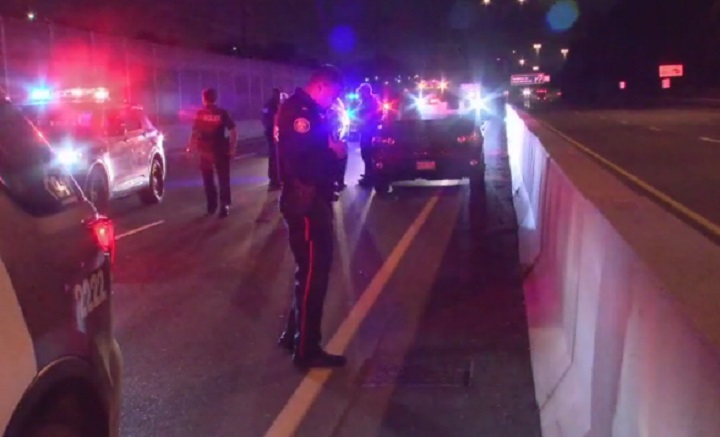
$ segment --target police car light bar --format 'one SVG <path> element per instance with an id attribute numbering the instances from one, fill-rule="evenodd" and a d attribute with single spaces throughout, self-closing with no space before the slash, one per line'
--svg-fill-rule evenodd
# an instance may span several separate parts
<path id="1" fill-rule="evenodd" d="M 47 88 L 38 88 L 32 89 L 29 95 L 30 100 L 38 102 L 44 102 L 52 100 L 62 100 L 66 99 L 104 101 L 110 98 L 109 91 L 103 87 L 98 87 L 96 88 L 76 88 L 53 91 Z"/>
<path id="2" fill-rule="evenodd" d="M 37 88 L 30 91 L 30 99 L 36 101 L 40 101 L 47 100 L 51 99 L 52 95 L 52 94 L 51 90 L 44 88 Z"/>

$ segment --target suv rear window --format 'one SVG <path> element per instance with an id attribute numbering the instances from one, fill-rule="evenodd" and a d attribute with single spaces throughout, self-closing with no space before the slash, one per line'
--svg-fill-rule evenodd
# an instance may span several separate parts
<path id="1" fill-rule="evenodd" d="M 43 216 L 54 214 L 63 210 L 70 205 L 78 202 L 83 198 L 80 189 L 64 167 L 57 163 L 53 151 L 35 128 L 4 96 L 0 95 L 0 187 L 24 209 L 32 215 Z"/>

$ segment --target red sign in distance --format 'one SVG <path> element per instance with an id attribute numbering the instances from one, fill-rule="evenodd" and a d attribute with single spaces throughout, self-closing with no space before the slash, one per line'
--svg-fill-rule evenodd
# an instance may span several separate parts
<path id="1" fill-rule="evenodd" d="M 682 77 L 684 74 L 684 67 L 681 63 L 676 65 L 659 65 L 659 78 L 678 77 Z"/>

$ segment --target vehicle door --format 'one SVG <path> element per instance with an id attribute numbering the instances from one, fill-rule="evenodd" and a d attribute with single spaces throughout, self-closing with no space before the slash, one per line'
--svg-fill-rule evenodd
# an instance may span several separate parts
<path id="1" fill-rule="evenodd" d="M 135 154 L 138 167 L 139 175 L 144 181 L 149 180 L 149 176 L 151 157 L 154 148 L 158 140 L 158 132 L 141 108 L 132 108 L 133 116 L 141 122 L 142 130 L 136 143 Z"/>
<path id="2" fill-rule="evenodd" d="M 128 140 L 128 129 L 125 111 L 120 109 L 106 109 L 106 123 L 108 147 L 108 158 L 109 177 L 111 181 L 111 189 L 113 192 L 122 190 L 133 178 L 134 165 L 133 161 L 134 159 L 132 147 Z"/>
<path id="3" fill-rule="evenodd" d="M 133 183 L 145 181 L 144 176 L 147 172 L 148 161 L 141 156 L 146 142 L 146 128 L 143 120 L 143 116 L 142 112 L 134 108 L 126 108 L 123 112 L 126 130 L 126 141 L 131 151 L 131 175 L 130 182 Z"/>

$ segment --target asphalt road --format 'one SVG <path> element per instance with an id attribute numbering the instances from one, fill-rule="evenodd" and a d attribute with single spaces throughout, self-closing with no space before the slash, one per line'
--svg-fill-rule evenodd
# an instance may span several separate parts
<path id="1" fill-rule="evenodd" d="M 516 256 L 516 241 L 509 172 L 500 123 L 493 123 L 488 130 L 488 207 L 486 216 L 466 185 L 449 183 L 400 186 L 387 198 L 380 199 L 354 186 L 361 168 L 358 153 L 353 150 L 347 180 L 351 185 L 336 205 L 337 242 L 335 264 L 325 310 L 324 329 L 326 339 L 345 351 L 350 361 L 346 369 L 304 374 L 292 367 L 289 355 L 275 345 L 288 309 L 294 267 L 276 205 L 277 194 L 266 192 L 265 157 L 245 156 L 233 165 L 234 204 L 229 219 L 205 218 L 201 182 L 194 167 L 176 158 L 170 165 L 166 202 L 154 207 L 143 207 L 132 197 L 114 203 L 112 213 L 119 237 L 114 282 L 115 329 L 125 357 L 122 422 L 123 437 L 161 436 L 166 437 L 293 435 L 304 436 L 539 436 L 539 418 L 534 396 L 525 313 Z"/>
<path id="2" fill-rule="evenodd" d="M 606 159 L 639 178 L 712 223 L 720 225 L 720 146 L 720 110 L 709 108 L 681 108 L 617 110 L 547 110 L 535 112 L 536 116 L 561 132 L 591 149 Z"/>

